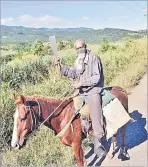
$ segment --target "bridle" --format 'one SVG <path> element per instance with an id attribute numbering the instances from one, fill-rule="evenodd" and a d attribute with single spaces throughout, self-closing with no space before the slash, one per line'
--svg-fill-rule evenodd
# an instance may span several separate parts
<path id="1" fill-rule="evenodd" d="M 34 131 L 38 127 L 40 122 L 42 118 L 42 112 L 41 103 L 40 105 L 39 101 L 35 100 L 37 101 L 27 101 L 26 104 L 27 108 L 28 107 L 31 117 L 31 131 Z M 33 107 L 34 106 L 38 106 L 38 114 L 36 113 Z"/>
<path id="2" fill-rule="evenodd" d="M 42 114 L 42 108 L 40 103 L 38 102 L 40 101 L 35 100 L 37 101 L 28 101 L 26 102 L 26 106 L 28 107 L 30 115 L 31 115 L 31 129 L 29 134 L 25 136 L 25 139 L 29 138 L 31 136 L 38 130 L 39 130 L 40 127 L 50 118 L 51 118 L 51 117 L 59 108 L 64 102 L 64 101 L 61 102 L 48 117 L 43 121 Z M 39 112 L 38 110 L 38 114 L 39 113 L 38 115 L 33 108 L 33 106 L 35 106 L 38 105 Z M 51 124 L 50 125 L 51 127 Z"/>
<path id="3" fill-rule="evenodd" d="M 29 110 L 29 111 L 31 118 L 31 127 L 30 132 L 29 134 L 25 136 L 25 140 L 26 139 L 28 138 L 36 132 L 37 129 L 38 131 L 38 127 L 39 127 L 42 120 L 42 109 L 41 105 L 39 101 L 35 100 L 36 101 L 26 101 L 26 106 Z M 35 106 L 38 106 L 38 112 L 35 111 L 33 107 Z"/>
<path id="4" fill-rule="evenodd" d="M 31 133 L 29 133 L 29 134 L 25 136 L 25 140 L 26 139 L 33 135 L 37 130 L 39 130 L 40 127 L 50 118 L 51 118 L 51 117 L 59 108 L 64 102 L 64 101 L 61 102 L 48 117 L 43 121 L 42 114 L 42 108 L 40 103 L 36 100 L 37 101 L 28 101 L 26 102 L 26 106 L 28 107 L 31 117 Z M 34 111 L 33 106 L 36 106 L 37 104 L 39 109 L 38 113 L 40 114 L 36 114 L 35 109 Z M 50 123 L 50 125 L 52 129 L 52 125 Z"/>

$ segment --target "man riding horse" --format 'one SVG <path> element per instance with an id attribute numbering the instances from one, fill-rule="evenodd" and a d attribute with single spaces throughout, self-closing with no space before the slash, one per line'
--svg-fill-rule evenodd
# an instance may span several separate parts
<path id="1" fill-rule="evenodd" d="M 94 147 L 94 151 L 95 153 L 98 157 L 107 155 L 105 150 L 101 143 L 101 139 L 104 135 L 103 124 L 103 119 L 101 105 L 101 98 L 99 93 L 100 93 L 104 85 L 104 78 L 103 69 L 101 61 L 101 59 L 90 50 L 88 50 L 86 45 L 84 41 L 77 39 L 74 45 L 77 53 L 77 57 L 73 68 L 69 68 L 65 66 L 61 66 L 61 75 L 66 76 L 75 80 L 75 82 L 73 85 L 75 88 L 79 90 L 79 96 L 82 97 L 86 96 L 88 100 L 88 104 L 90 111 L 90 115 L 92 122 L 93 134 L 92 132 Z"/>
<path id="2" fill-rule="evenodd" d="M 14 116 L 14 124 L 11 145 L 14 148 L 21 148 L 25 142 L 24 141 L 39 128 L 43 124 L 53 130 L 56 135 L 60 135 L 60 140 L 64 145 L 68 146 L 72 146 L 76 158 L 77 166 L 84 166 L 84 156 L 82 146 L 82 137 L 83 127 L 81 124 L 83 123 L 82 118 L 83 114 L 82 109 L 86 109 L 85 106 L 89 106 L 90 111 L 89 114 L 91 118 L 92 123 L 93 133 L 92 132 L 94 147 L 94 151 L 97 155 L 100 158 L 106 155 L 106 152 L 104 148 L 101 143 L 101 140 L 104 135 L 101 106 L 106 122 L 106 131 L 112 133 L 107 133 L 108 139 L 112 136 L 112 142 L 116 142 L 116 138 L 117 130 L 120 128 L 121 131 L 122 141 L 118 158 L 122 160 L 126 160 L 130 159 L 129 155 L 128 155 L 125 143 L 125 127 L 127 122 L 131 120 L 131 119 L 128 113 L 128 96 L 126 91 L 122 88 L 116 86 L 112 87 L 108 90 L 110 95 L 111 93 L 115 98 L 109 98 L 110 105 L 109 110 L 103 97 L 107 95 L 101 96 L 104 84 L 104 79 L 102 65 L 100 58 L 93 53 L 87 49 L 86 44 L 81 40 L 76 40 L 75 44 L 75 48 L 78 55 L 75 63 L 74 68 L 70 69 L 64 66 L 61 66 L 61 74 L 68 77 L 72 78 L 76 81 L 73 86 L 79 91 L 78 95 L 80 95 L 75 98 L 80 98 L 84 102 L 89 104 L 83 106 L 81 110 L 77 106 L 74 99 L 73 101 L 69 97 L 66 101 L 58 98 L 37 96 L 33 96 L 25 97 L 21 95 L 17 96 L 14 95 L 14 98 L 16 106 L 16 110 Z M 70 118 L 73 120 L 71 128 L 66 129 L 66 131 L 63 131 L 67 125 Z M 78 112 L 82 115 L 78 119 L 74 119 Z M 57 60 L 55 63 L 60 64 Z M 113 116 L 114 120 L 109 116 Z M 113 149 L 114 154 L 115 149 Z M 109 125 L 116 125 L 112 126 Z"/>

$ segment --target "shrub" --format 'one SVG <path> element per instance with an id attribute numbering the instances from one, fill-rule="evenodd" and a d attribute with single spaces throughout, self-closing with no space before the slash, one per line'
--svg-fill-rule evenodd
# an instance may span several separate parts
<path id="1" fill-rule="evenodd" d="M 13 67 L 12 66 L 7 64 L 3 64 L 1 67 L 1 71 L 2 81 L 5 82 L 9 83 L 10 88 L 14 88 L 15 89 L 20 88 L 20 85 L 25 82 L 29 82 L 33 84 L 35 84 L 42 80 L 43 77 L 48 75 L 48 71 L 50 68 L 52 61 L 50 56 L 44 56 L 46 57 L 41 57 L 41 58 L 37 60 L 27 61 L 23 63 L 23 61 L 21 65 L 17 65 Z"/>
<path id="2" fill-rule="evenodd" d="M 0 152 L 4 151 L 4 150 L 9 148 L 10 147 L 11 135 L 12 135 L 13 121 L 14 104 L 14 103 L 11 99 L 11 94 L 9 89 L 3 87 L 1 88 L 0 97 Z"/>
<path id="3" fill-rule="evenodd" d="M 63 41 L 59 41 L 58 48 L 58 50 L 61 50 L 65 49 L 65 45 Z"/>
<path id="4" fill-rule="evenodd" d="M 40 56 L 38 55 L 43 55 L 44 47 L 43 43 L 39 40 L 36 40 L 32 46 L 32 50 L 33 54 L 37 55 Z"/>
<path id="5" fill-rule="evenodd" d="M 0 64 L 9 62 L 10 61 L 14 58 L 15 55 L 13 54 L 7 54 L 9 55 L 1 56 L 0 57 Z"/>
<path id="6" fill-rule="evenodd" d="M 103 43 L 102 41 L 101 48 L 100 49 L 102 53 L 103 53 L 109 50 L 110 46 L 109 42 L 104 38 L 103 39 Z"/>
<path id="7" fill-rule="evenodd" d="M 133 46 L 134 45 L 134 41 L 132 40 L 128 40 L 125 44 L 125 48 L 129 48 Z"/>
<path id="8" fill-rule="evenodd" d="M 69 49 L 73 48 L 74 46 L 73 42 L 70 40 L 68 41 L 59 41 L 58 44 L 58 48 L 59 52 L 60 50 Z"/>

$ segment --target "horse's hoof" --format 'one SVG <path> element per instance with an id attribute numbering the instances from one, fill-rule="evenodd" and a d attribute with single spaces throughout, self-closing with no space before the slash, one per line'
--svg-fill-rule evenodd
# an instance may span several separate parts
<path id="1" fill-rule="evenodd" d="M 120 160 L 122 161 L 130 160 L 130 157 L 126 149 L 125 148 L 121 148 L 120 151 L 119 156 L 118 154 L 118 159 L 122 159 Z"/>

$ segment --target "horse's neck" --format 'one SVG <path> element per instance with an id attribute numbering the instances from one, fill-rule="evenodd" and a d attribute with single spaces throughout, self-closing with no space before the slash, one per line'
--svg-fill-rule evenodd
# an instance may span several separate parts
<path id="1" fill-rule="evenodd" d="M 41 107 L 41 115 L 42 123 L 53 130 L 58 134 L 61 129 L 61 123 L 66 122 L 72 117 L 74 110 L 70 107 L 74 106 L 68 105 L 73 101 L 70 99 L 64 100 L 64 101 L 60 99 L 52 98 L 39 97 L 35 97 L 35 96 L 27 100 L 38 101 Z M 37 110 L 36 112 L 38 112 Z M 52 117 L 51 115 L 52 113 Z M 50 115 L 50 119 L 49 117 Z M 72 112 L 69 112 L 70 111 Z"/>
<path id="2" fill-rule="evenodd" d="M 43 111 L 43 113 L 47 113 L 48 115 L 52 113 L 62 102 L 62 100 L 55 98 L 50 98 L 38 97 L 40 98 L 36 99 L 40 104 L 43 109 L 42 113 Z"/>
<path id="3" fill-rule="evenodd" d="M 58 113 L 62 111 L 62 108 L 58 106 L 62 103 L 62 100 L 54 98 L 50 98 L 38 97 L 34 97 L 31 99 L 28 100 L 33 100 L 38 101 L 41 107 L 41 112 L 42 122 L 44 122 L 44 126 L 45 125 L 57 132 L 61 131 L 60 130 L 60 120 L 58 114 Z M 49 119 L 48 117 L 51 115 L 51 116 Z M 37 112 L 39 111 L 35 111 Z M 40 113 L 36 113 L 38 114 Z"/>
<path id="4" fill-rule="evenodd" d="M 46 101 L 46 105 L 45 108 L 46 108 L 43 112 L 42 110 L 42 114 L 43 120 L 47 120 L 46 119 L 48 120 L 45 122 L 45 125 L 52 129 L 53 130 L 57 133 L 61 130 L 60 127 L 60 120 L 58 114 L 60 109 L 59 105 L 63 102 L 57 99 L 52 99 L 48 101 Z M 49 117 L 50 115 L 50 118 L 48 119 L 47 118 Z"/>

